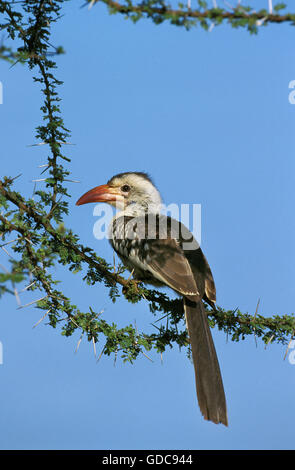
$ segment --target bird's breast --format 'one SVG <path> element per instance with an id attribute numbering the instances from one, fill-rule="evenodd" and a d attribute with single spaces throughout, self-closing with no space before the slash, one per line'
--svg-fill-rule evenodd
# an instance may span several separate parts
<path id="1" fill-rule="evenodd" d="M 134 278 L 142 280 L 146 282 L 152 283 L 153 277 L 149 269 L 150 257 L 148 240 L 143 237 L 143 229 L 142 224 L 144 224 L 144 220 L 123 216 L 114 219 L 111 225 L 110 242 L 112 246 L 121 259 L 124 264 L 130 271 L 134 271 Z"/>
<path id="2" fill-rule="evenodd" d="M 154 213 L 148 213 L 140 216 L 120 215 L 116 216 L 111 223 L 109 236 L 111 244 L 118 254 L 127 258 L 135 264 L 139 266 L 143 269 L 148 269 L 148 265 L 155 254 L 155 241 L 174 238 L 176 241 L 178 237 L 178 232 L 179 222 L 161 215 Z"/>

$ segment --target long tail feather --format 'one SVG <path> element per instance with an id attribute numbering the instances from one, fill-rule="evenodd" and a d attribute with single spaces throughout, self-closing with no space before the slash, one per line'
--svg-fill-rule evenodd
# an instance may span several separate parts
<path id="1" fill-rule="evenodd" d="M 201 412 L 206 420 L 212 421 L 215 423 L 222 423 L 227 427 L 228 423 L 225 394 L 219 365 L 214 344 L 203 303 L 200 301 L 194 301 L 184 298 L 184 307 L 188 331 L 190 339 L 194 366 L 198 401 Z"/>

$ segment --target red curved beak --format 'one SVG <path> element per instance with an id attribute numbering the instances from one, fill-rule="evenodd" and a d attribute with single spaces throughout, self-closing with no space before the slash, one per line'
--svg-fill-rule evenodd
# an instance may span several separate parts
<path id="1" fill-rule="evenodd" d="M 76 203 L 77 206 L 93 202 L 109 202 L 113 201 L 113 202 L 121 195 L 116 189 L 112 188 L 106 184 L 104 185 L 98 186 L 90 190 L 81 196 Z"/>

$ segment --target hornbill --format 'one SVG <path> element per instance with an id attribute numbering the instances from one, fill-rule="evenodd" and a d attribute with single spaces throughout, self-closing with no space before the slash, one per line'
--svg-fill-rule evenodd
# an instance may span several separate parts
<path id="1" fill-rule="evenodd" d="M 195 372 L 196 387 L 199 406 L 204 418 L 213 422 L 228 425 L 225 395 L 219 365 L 211 333 L 202 299 L 214 308 L 216 297 L 215 285 L 209 265 L 201 249 L 193 236 L 184 225 L 172 218 L 160 213 L 162 203 L 160 194 L 149 176 L 142 172 L 126 172 L 115 175 L 105 184 L 94 188 L 84 194 L 75 204 L 80 205 L 93 202 L 106 202 L 116 207 L 119 211 L 111 221 L 109 238 L 113 248 L 136 280 L 157 286 L 168 286 L 183 297 L 185 317 L 191 348 Z"/>

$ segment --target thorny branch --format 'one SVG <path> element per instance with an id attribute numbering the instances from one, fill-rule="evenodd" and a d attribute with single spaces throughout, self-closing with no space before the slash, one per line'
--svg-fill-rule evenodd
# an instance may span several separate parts
<path id="1" fill-rule="evenodd" d="M 234 28 L 242 27 L 246 27 L 250 33 L 257 33 L 259 26 L 265 26 L 268 24 L 277 24 L 288 23 L 295 24 L 295 13 L 290 13 L 280 14 L 280 11 L 286 8 L 285 4 L 280 2 L 273 6 L 272 0 L 265 0 L 265 7 L 257 11 L 251 6 L 242 5 L 241 1 L 239 0 L 233 5 L 225 0 L 212 0 L 195 0 L 195 2 L 188 0 L 186 4 L 179 1 L 175 7 L 169 3 L 161 0 L 145 0 L 138 2 L 127 0 L 118 1 L 114 0 L 88 0 L 88 9 L 99 3 L 105 3 L 112 14 L 117 13 L 121 14 L 135 22 L 143 18 L 149 18 L 156 24 L 160 24 L 167 21 L 177 26 L 182 26 L 188 29 L 194 26 L 201 26 L 203 29 L 211 31 L 212 25 L 220 25 L 225 21 Z"/>
<path id="2" fill-rule="evenodd" d="M 63 166 L 71 160 L 61 152 L 62 146 L 68 143 L 69 132 L 64 125 L 60 112 L 57 88 L 62 83 L 52 74 L 57 65 L 49 57 L 53 54 L 62 52 L 62 48 L 53 48 L 49 43 L 51 25 L 61 17 L 60 10 L 64 0 L 18 2 L 18 11 L 11 10 L 15 2 L 0 2 L 0 11 L 5 18 L 0 27 L 5 30 L 12 41 L 19 40 L 22 44 L 15 53 L 7 46 L 0 47 L 0 57 L 28 64 L 28 68 L 39 71 L 34 81 L 41 85 L 44 100 L 41 109 L 44 120 L 43 125 L 37 127 L 36 137 L 40 143 L 48 147 L 50 152 L 43 170 L 47 177 L 39 179 L 45 184 L 45 189 L 34 191 L 34 198 L 27 198 L 12 189 L 16 178 L 5 177 L 0 182 L 0 236 L 3 242 L 0 248 L 7 253 L 7 244 L 15 256 L 9 256 L 11 271 L 1 266 L 0 283 L 0 295 L 9 293 L 16 296 L 19 304 L 19 294 L 39 290 L 43 295 L 23 306 L 34 305 L 45 312 L 38 323 L 47 317 L 51 326 L 62 325 L 62 334 L 69 336 L 78 329 L 94 344 L 102 338 L 105 342 L 101 354 L 121 353 L 124 360 L 133 361 L 141 353 L 152 348 L 161 353 L 174 343 L 180 346 L 188 346 L 187 332 L 178 330 L 179 325 L 184 326 L 182 304 L 179 299 L 170 299 L 165 293 L 147 289 L 122 275 L 123 269 L 116 270 L 90 248 L 80 244 L 78 236 L 64 227 L 64 218 L 68 211 L 68 193 L 65 185 L 71 172 Z M 295 22 L 295 14 L 278 15 L 281 5 L 271 5 L 271 10 L 256 12 L 243 6 L 240 1 L 233 9 L 218 8 L 219 2 L 215 1 L 212 9 L 208 9 L 208 2 L 198 1 L 198 10 L 181 6 L 174 10 L 162 1 L 149 0 L 138 4 L 127 1 L 123 4 L 110 0 L 100 0 L 108 5 L 112 13 L 116 12 L 129 16 L 134 22 L 145 16 L 150 18 L 157 24 L 168 19 L 173 24 L 188 28 L 195 24 L 199 24 L 206 29 L 209 21 L 219 24 L 226 19 L 233 27 L 246 26 L 253 33 L 263 19 L 263 24 L 272 23 Z M 104 283 L 112 300 L 116 300 L 120 295 L 118 286 L 123 287 L 123 293 L 127 300 L 134 303 L 142 300 L 148 302 L 151 312 L 159 317 L 153 325 L 152 333 L 139 332 L 132 324 L 118 330 L 117 325 L 107 323 L 102 317 L 101 312 L 97 313 L 90 308 L 88 312 L 81 312 L 64 293 L 56 288 L 57 282 L 53 277 L 55 263 L 63 264 L 73 273 L 83 272 L 83 280 L 92 285 L 98 282 Z M 260 336 L 265 343 L 276 342 L 287 343 L 295 330 L 295 315 L 278 315 L 267 318 L 257 314 L 244 314 L 237 309 L 227 311 L 219 307 L 214 311 L 207 309 L 210 324 L 224 331 L 236 341 L 250 335 Z M 163 318 L 169 320 L 165 326 L 156 324 Z M 27 285 L 19 292 L 16 287 L 25 281 Z M 98 2 L 90 1 L 90 7 Z"/>

